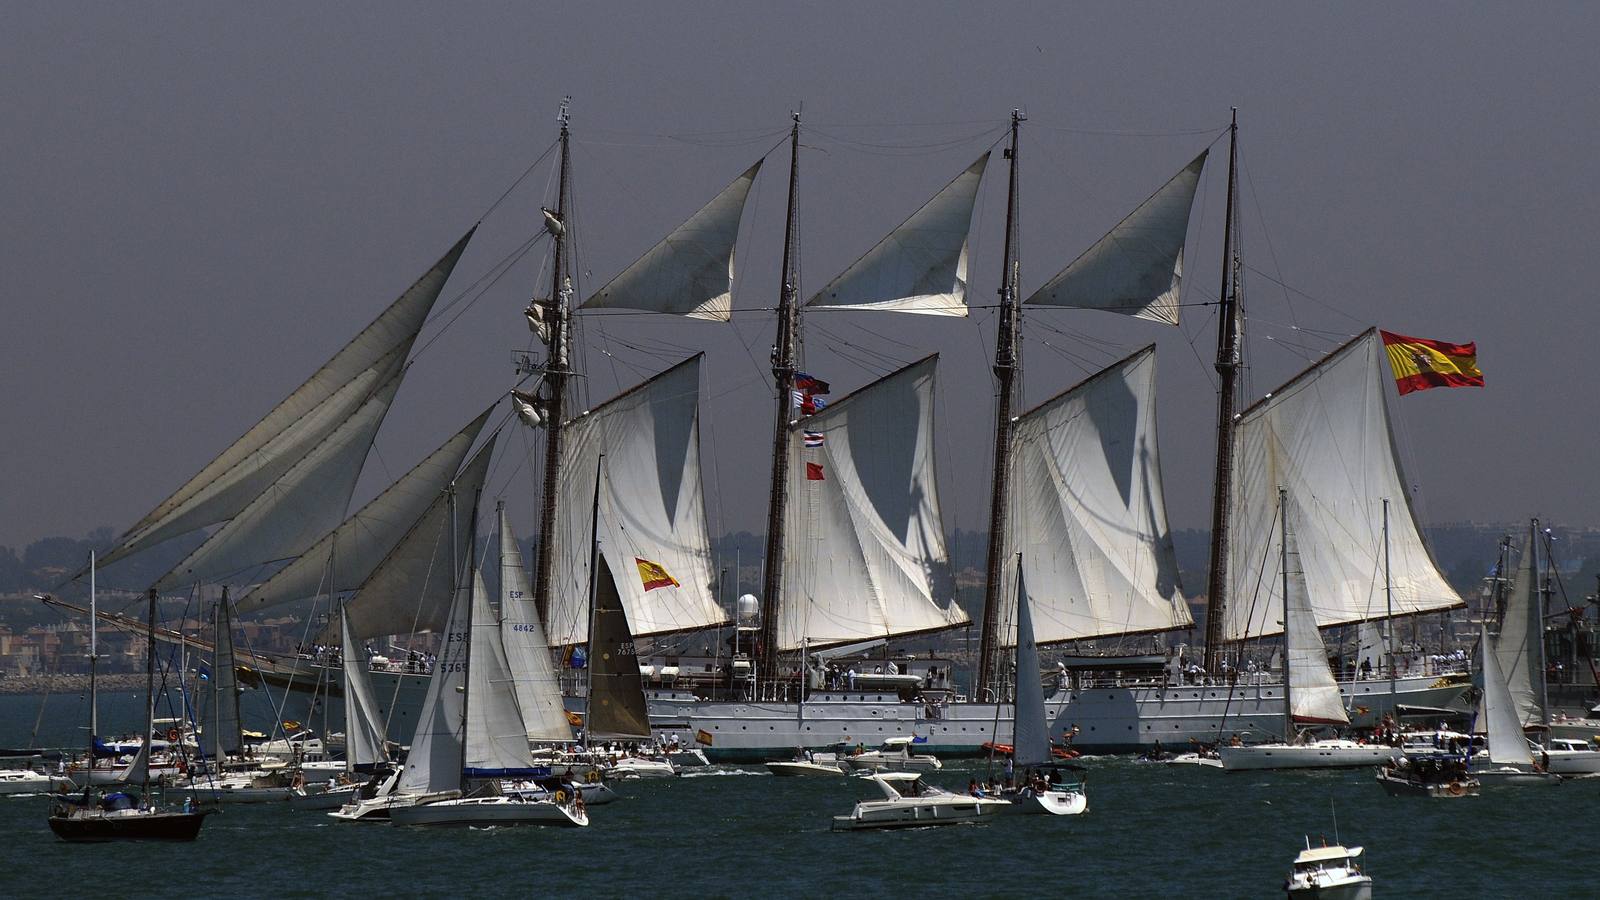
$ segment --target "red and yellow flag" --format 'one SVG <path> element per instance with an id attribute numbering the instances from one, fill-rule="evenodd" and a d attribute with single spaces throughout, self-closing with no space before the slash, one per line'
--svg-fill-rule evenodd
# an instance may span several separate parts
<path id="1" fill-rule="evenodd" d="M 1475 343 L 1457 344 L 1428 339 L 1411 337 L 1380 331 L 1396 379 L 1399 395 L 1435 387 L 1454 387 L 1485 386 L 1484 377 L 1477 365 Z"/>
<path id="2" fill-rule="evenodd" d="M 635 560 L 642 583 L 645 591 L 666 587 L 677 587 L 681 584 L 674 578 L 659 563 L 636 557 Z"/>

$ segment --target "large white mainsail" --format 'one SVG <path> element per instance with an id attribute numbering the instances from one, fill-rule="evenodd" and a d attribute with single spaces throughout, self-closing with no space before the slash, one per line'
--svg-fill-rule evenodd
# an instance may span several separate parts
<path id="1" fill-rule="evenodd" d="M 1496 657 L 1519 721 L 1525 727 L 1543 724 L 1542 686 L 1543 670 L 1541 648 L 1536 642 L 1543 639 L 1543 605 L 1538 582 L 1538 533 L 1531 524 L 1512 580 L 1500 629 L 1493 642 Z"/>
<path id="2" fill-rule="evenodd" d="M 950 183 L 808 301 L 808 305 L 884 310 L 941 315 L 965 316 L 969 312 L 965 302 L 968 262 L 967 245 L 975 199 L 990 154 L 986 152 Z"/>
<path id="3" fill-rule="evenodd" d="M 102 566 L 151 545 L 186 532 L 230 519 L 315 447 L 367 398 L 361 395 L 351 397 L 343 415 L 312 415 L 330 411 L 326 404 L 348 384 L 386 358 L 394 358 L 394 371 L 398 373 L 410 348 L 473 233 L 470 229 L 444 256 L 373 321 L 267 415 L 125 533 L 114 548 L 99 561 Z M 389 380 L 386 374 L 377 383 Z"/>
<path id="4" fill-rule="evenodd" d="M 369 394 L 365 402 L 310 453 L 303 457 L 194 551 L 153 585 L 160 591 L 188 582 L 214 582 L 253 566 L 298 556 L 346 517 L 350 498 L 375 436 L 402 381 L 398 373 L 374 390 L 359 377 L 346 386 Z"/>
<path id="5" fill-rule="evenodd" d="M 442 495 L 493 411 L 492 405 L 450 438 L 365 506 L 323 537 L 304 554 L 251 591 L 238 602 L 242 611 L 250 612 L 327 593 L 335 593 L 359 587 Z M 331 559 L 335 584 L 325 584 Z"/>
<path id="6" fill-rule="evenodd" d="M 1178 324 L 1183 252 L 1194 196 L 1208 151 L 1203 152 L 1059 274 L 1046 281 L 1025 303 L 1106 310 L 1173 325 Z"/>
<path id="7" fill-rule="evenodd" d="M 398 786 L 398 792 L 416 794 L 456 790 L 460 788 L 464 756 L 464 729 L 463 706 L 467 684 L 472 588 L 464 570 L 450 574 L 457 581 L 434 667 Z M 441 566 L 448 572 L 452 569 L 452 561 L 446 558 Z"/>
<path id="8" fill-rule="evenodd" d="M 1520 722 L 1515 701 L 1510 692 L 1497 658 L 1497 653 L 1485 627 L 1481 625 L 1478 652 L 1480 688 L 1483 693 L 1479 706 L 1480 721 L 1475 724 L 1474 731 L 1486 734 L 1488 739 L 1488 758 L 1494 764 L 1532 767 L 1533 759 Z"/>
<path id="9" fill-rule="evenodd" d="M 559 681 L 551 660 L 550 650 L 534 607 L 530 580 L 515 536 L 502 505 L 499 514 L 501 592 L 499 626 L 528 740 L 536 742 L 568 742 L 572 740 L 572 729 L 564 709 Z"/>
<path id="10" fill-rule="evenodd" d="M 1155 347 L 1149 345 L 1018 418 L 1013 433 L 1006 582 L 1013 585 L 1018 552 L 1032 593 L 1036 640 L 1047 643 L 1102 636 L 1167 631 L 1191 626 L 1192 620 L 1179 583 L 1177 562 L 1168 525 L 1157 450 L 1155 382 Z M 1006 627 L 1001 641 L 1011 643 L 1012 628 Z"/>
<path id="11" fill-rule="evenodd" d="M 1380 619 L 1387 615 L 1384 578 L 1383 499 L 1403 497 L 1406 514 L 1389 516 L 1389 572 L 1394 616 L 1447 609 L 1464 603 L 1438 570 L 1422 537 L 1393 445 L 1384 393 L 1389 378 L 1385 354 L 1375 329 L 1342 346 L 1239 416 L 1235 431 L 1228 600 L 1224 623 L 1226 639 L 1237 640 L 1279 633 L 1276 611 L 1282 608 L 1281 588 L 1262 572 L 1277 514 L 1279 487 L 1288 490 L 1291 517 L 1296 523 L 1311 603 L 1319 626 Z"/>
<path id="12" fill-rule="evenodd" d="M 1013 758 L 1016 765 L 1025 767 L 1042 765 L 1051 761 L 1051 751 L 1044 698 L 1040 678 L 1040 670 L 1031 612 L 1031 601 L 1025 582 L 1026 567 L 1024 563 L 1017 579 L 1016 652 L 1016 686 L 1013 749 Z"/>
<path id="13" fill-rule="evenodd" d="M 512 671 L 501 637 L 501 627 L 489 601 L 488 590 L 475 564 L 472 573 L 472 621 L 466 691 L 467 695 L 463 774 L 470 777 L 489 778 L 531 774 L 534 765 L 519 704 Z"/>
<path id="14" fill-rule="evenodd" d="M 785 531 L 785 577 L 779 605 L 777 631 L 779 650 L 793 650 L 805 644 L 815 647 L 945 629 L 969 621 L 957 606 L 943 607 L 935 600 L 934 571 L 949 564 L 935 478 L 933 415 L 936 356 L 930 356 L 870 384 L 790 426 L 791 461 Z M 822 438 L 820 446 L 806 447 L 808 433 Z"/>
<path id="15" fill-rule="evenodd" d="M 341 608 L 340 615 L 345 722 L 346 759 L 351 770 L 365 771 L 388 758 L 383 729 L 370 680 L 367 655 L 350 630 L 348 618 Z"/>
<path id="16" fill-rule="evenodd" d="M 575 645 L 588 639 L 589 564 L 593 499 L 598 457 L 606 456 L 598 540 L 613 572 L 635 635 L 659 634 L 722 625 L 728 618 L 713 596 L 713 571 L 701 479 L 698 410 L 700 354 L 695 356 L 566 423 L 558 500 L 558 526 L 553 538 L 556 566 L 545 627 L 554 645 Z M 679 584 L 647 589 L 637 574 L 640 559 L 660 564 Z"/>
<path id="17" fill-rule="evenodd" d="M 1283 609 L 1285 617 L 1286 677 L 1290 699 L 1288 712 L 1292 723 L 1349 725 L 1338 685 L 1333 676 L 1311 604 L 1293 523 L 1284 515 L 1280 580 L 1287 583 L 1287 601 Z"/>
<path id="18" fill-rule="evenodd" d="M 739 226 L 749 190 L 760 168 L 759 160 L 730 184 L 723 191 L 583 303 L 582 308 L 628 308 L 725 321 L 731 318 L 731 290 L 734 273 L 734 255 Z"/>

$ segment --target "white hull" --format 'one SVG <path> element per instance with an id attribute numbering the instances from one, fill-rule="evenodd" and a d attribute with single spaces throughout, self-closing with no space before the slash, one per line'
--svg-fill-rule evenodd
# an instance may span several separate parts
<path id="1" fill-rule="evenodd" d="M 1535 771 L 1513 766 L 1498 766 L 1490 764 L 1482 768 L 1474 765 L 1471 771 L 1472 776 L 1478 779 L 1482 785 L 1490 789 L 1503 785 L 1556 785 L 1561 779 L 1553 773 Z"/>
<path id="2" fill-rule="evenodd" d="M 577 784 L 580 795 L 586 806 L 604 805 L 619 799 L 619 795 L 607 785 L 602 782 Z M 541 787 L 523 788 L 514 783 L 502 784 L 502 789 L 506 795 L 528 800 L 554 800 L 554 791 Z"/>
<path id="3" fill-rule="evenodd" d="M 963 824 L 989 820 L 1011 806 L 1007 801 L 996 799 L 949 796 L 921 800 L 899 801 L 868 801 L 857 804 L 851 815 L 834 817 L 832 830 L 861 830 Z"/>
<path id="4" fill-rule="evenodd" d="M 458 790 L 431 794 L 390 794 L 349 804 L 327 815 L 343 821 L 388 821 L 394 810 L 420 803 L 454 798 L 459 796 Z"/>
<path id="5" fill-rule="evenodd" d="M 587 813 L 572 806 L 546 801 L 531 801 L 502 796 L 495 797 L 452 799 L 394 808 L 390 814 L 391 823 L 402 826 L 503 826 L 536 825 L 567 827 L 583 827 L 588 825 Z"/>
<path id="6" fill-rule="evenodd" d="M 633 757 L 621 759 L 607 769 L 607 774 L 613 777 L 630 778 L 659 778 L 676 776 L 677 772 L 671 763 L 664 760 L 648 759 Z"/>
<path id="7" fill-rule="evenodd" d="M 197 781 L 192 790 L 193 796 L 199 801 L 205 803 L 265 803 L 289 801 L 294 789 L 286 787 L 258 788 L 247 786 L 232 786 L 226 785 L 208 786 L 203 782 Z"/>
<path id="8" fill-rule="evenodd" d="M 1391 759 L 1398 759 L 1404 755 L 1399 748 L 1375 745 L 1360 745 L 1347 741 L 1317 742 L 1304 745 L 1266 744 L 1236 747 L 1222 746 L 1217 749 L 1224 768 L 1229 771 L 1311 768 L 1346 768 L 1375 766 Z"/>
<path id="9" fill-rule="evenodd" d="M 308 789 L 304 788 L 292 790 L 289 799 L 292 808 L 298 810 L 332 810 L 340 808 L 355 801 L 362 785 L 356 784 L 327 790 L 318 788 Z"/>
<path id="10" fill-rule="evenodd" d="M 1014 792 L 1009 792 L 1002 795 L 1003 799 L 1010 801 L 1010 807 L 1004 811 L 1010 814 L 1038 814 L 1062 816 L 1082 814 L 1087 811 L 1087 795 L 1079 790 L 1049 790 L 1042 792 L 1035 792 L 1030 787 Z"/>
<path id="11" fill-rule="evenodd" d="M 899 771 L 932 772 L 942 768 L 942 762 L 936 757 L 928 755 L 916 755 L 888 752 L 868 751 L 854 756 L 843 756 L 839 758 L 840 766 L 847 771 Z"/>
<path id="12" fill-rule="evenodd" d="M 1600 774 L 1600 750 L 1549 750 L 1548 755 L 1548 771 L 1557 775 L 1574 776 Z"/>
<path id="13" fill-rule="evenodd" d="M 812 762 L 790 761 L 788 762 L 768 762 L 764 764 L 774 776 L 829 777 L 837 777 L 843 775 L 844 771 L 836 765 L 828 765 Z"/>
<path id="14" fill-rule="evenodd" d="M 1339 883 L 1287 888 L 1286 895 L 1291 900 L 1310 900 L 1314 898 L 1318 900 L 1372 900 L 1372 881 L 1370 877 L 1361 876 Z"/>
<path id="15" fill-rule="evenodd" d="M 16 770 L 12 771 L 0 771 L 0 796 L 26 794 L 50 793 L 59 790 L 71 790 L 76 787 L 71 780 L 64 777 L 48 775 L 31 771 Z"/>

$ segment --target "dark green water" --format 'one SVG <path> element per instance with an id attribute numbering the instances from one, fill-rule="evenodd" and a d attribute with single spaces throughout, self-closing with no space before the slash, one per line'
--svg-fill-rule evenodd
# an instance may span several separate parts
<path id="1" fill-rule="evenodd" d="M 656 898 L 771 897 L 1258 897 L 1281 896 L 1281 882 L 1306 833 L 1334 838 L 1330 799 L 1337 804 L 1339 835 L 1347 844 L 1364 844 L 1377 895 L 1395 897 L 1600 896 L 1589 820 L 1600 797 L 1600 780 L 1501 791 L 1455 801 L 1388 798 L 1366 770 L 1235 775 L 1209 769 L 1141 765 L 1124 758 L 1090 759 L 1089 813 L 1075 818 L 1012 817 L 988 824 L 878 833 L 831 833 L 829 820 L 876 791 L 849 779 L 777 779 L 751 769 L 725 769 L 676 779 L 622 784 L 623 801 L 593 809 L 588 829 L 419 830 L 348 824 L 281 806 L 233 806 L 210 818 L 196 844 L 72 846 L 57 842 L 45 826 L 46 798 L 0 798 L 0 897 L 62 896 L 90 889 L 125 895 L 284 897 L 360 894 L 403 897 L 556 896 Z M 37 697 L 0 697 L 0 743 L 24 743 L 38 709 Z M 77 744 L 79 699 L 53 698 L 44 742 Z M 138 697 L 113 694 L 103 707 L 108 732 L 137 723 Z M 964 787 L 972 769 L 953 765 L 931 779 L 951 787 Z"/>

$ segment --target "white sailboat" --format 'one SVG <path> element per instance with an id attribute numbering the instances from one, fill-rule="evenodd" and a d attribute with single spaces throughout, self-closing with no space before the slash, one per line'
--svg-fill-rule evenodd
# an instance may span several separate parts
<path id="1" fill-rule="evenodd" d="M 1040 670 L 1032 620 L 1031 603 L 1020 564 L 1018 568 L 1015 718 L 1012 759 L 1015 767 L 1024 773 L 1015 785 L 1002 792 L 1001 797 L 1012 804 L 1006 811 L 1027 814 L 1076 815 L 1087 811 L 1087 796 L 1081 777 L 1070 781 L 1063 780 L 1063 769 L 1082 774 L 1078 767 L 1062 767 L 1053 761 L 1043 697 L 1039 682 Z"/>
<path id="2" fill-rule="evenodd" d="M 1480 728 L 1487 734 L 1488 748 L 1469 757 L 1469 772 L 1486 786 L 1505 784 L 1556 784 L 1560 778 L 1536 764 L 1519 721 L 1516 703 L 1501 669 L 1498 654 L 1485 626 L 1480 625 L 1480 638 L 1477 650 L 1482 694 L 1475 732 Z"/>

